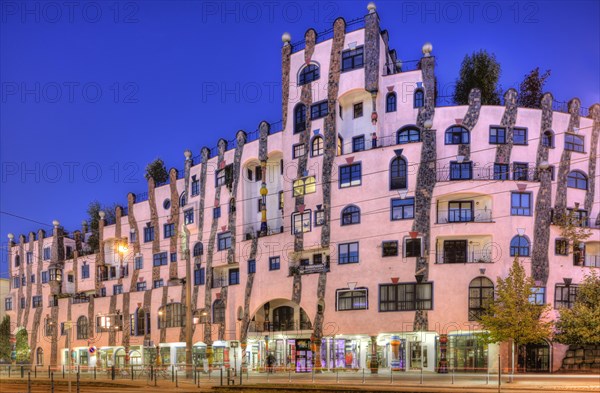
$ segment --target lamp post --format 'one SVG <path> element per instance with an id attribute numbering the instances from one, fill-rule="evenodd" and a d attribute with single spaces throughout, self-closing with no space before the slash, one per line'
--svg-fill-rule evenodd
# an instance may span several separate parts
<path id="1" fill-rule="evenodd" d="M 233 350 L 234 360 L 234 376 L 237 376 L 237 349 L 239 345 L 239 342 L 237 341 L 232 341 L 230 342 L 230 346 Z"/>

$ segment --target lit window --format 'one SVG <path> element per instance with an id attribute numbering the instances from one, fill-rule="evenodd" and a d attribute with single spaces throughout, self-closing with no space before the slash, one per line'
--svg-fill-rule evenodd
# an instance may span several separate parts
<path id="1" fill-rule="evenodd" d="M 368 290 L 365 288 L 357 288 L 353 290 L 347 289 L 338 289 L 336 292 L 337 301 L 336 302 L 336 311 L 359 310 L 364 310 L 368 309 Z"/>
<path id="2" fill-rule="evenodd" d="M 299 179 L 294 181 L 293 185 L 293 189 L 294 197 L 296 197 L 316 192 L 316 184 L 314 176 L 310 176 L 305 178 Z"/>
<path id="3" fill-rule="evenodd" d="M 309 232 L 311 231 L 311 218 L 312 214 L 310 210 L 308 210 L 302 213 L 296 213 L 292 214 L 292 234 L 296 234 L 300 233 Z"/>
<path id="4" fill-rule="evenodd" d="M 311 155 L 314 157 L 323 155 L 324 149 L 323 138 L 319 136 L 318 136 L 313 139 L 312 144 L 312 151 Z"/>

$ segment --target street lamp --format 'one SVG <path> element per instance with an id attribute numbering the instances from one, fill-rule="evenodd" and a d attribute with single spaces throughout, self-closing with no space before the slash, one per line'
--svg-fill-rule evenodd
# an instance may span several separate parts
<path id="1" fill-rule="evenodd" d="M 233 350 L 234 360 L 234 376 L 237 376 L 237 367 L 236 369 L 237 363 L 237 349 L 239 345 L 239 342 L 237 341 L 232 341 L 230 342 L 230 346 Z"/>

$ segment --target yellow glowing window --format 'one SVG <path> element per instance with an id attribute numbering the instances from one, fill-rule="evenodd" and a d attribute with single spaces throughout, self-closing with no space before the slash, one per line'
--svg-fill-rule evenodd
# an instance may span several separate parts
<path id="1" fill-rule="evenodd" d="M 293 184 L 293 189 L 294 197 L 300 196 L 316 192 L 316 182 L 314 176 L 310 176 L 302 179 L 295 180 Z"/>

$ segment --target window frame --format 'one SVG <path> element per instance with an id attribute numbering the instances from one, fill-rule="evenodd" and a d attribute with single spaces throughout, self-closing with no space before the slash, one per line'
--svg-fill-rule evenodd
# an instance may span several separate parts
<path id="1" fill-rule="evenodd" d="M 345 206 L 342 210 L 341 213 L 340 226 L 346 226 L 351 225 L 360 224 L 361 220 L 361 212 L 359 207 L 353 204 Z"/>
<path id="2" fill-rule="evenodd" d="M 420 237 L 412 238 L 410 237 L 406 238 L 406 236 L 403 240 L 403 257 L 406 258 L 421 257 L 423 252 L 422 245 L 422 240 Z M 418 243 L 418 254 L 413 254 L 414 251 L 416 246 L 412 245 L 409 247 L 408 243 L 410 243 L 408 242 L 413 243 L 413 242 Z"/>
<path id="3" fill-rule="evenodd" d="M 153 256 L 153 267 L 157 267 L 164 266 L 168 265 L 168 253 L 166 252 L 160 252 L 158 253 L 154 253 Z"/>
<path id="4" fill-rule="evenodd" d="M 492 280 L 484 276 L 479 276 L 470 281 L 468 288 L 468 321 L 479 321 L 486 310 L 486 302 L 493 301 L 495 288 Z M 477 281 L 478 283 L 477 287 L 472 284 Z M 485 296 L 490 295 L 492 296 Z"/>
<path id="5" fill-rule="evenodd" d="M 307 112 L 306 105 L 302 103 L 298 103 L 294 108 L 293 113 L 293 134 L 297 134 L 306 130 L 307 128 Z"/>
<path id="6" fill-rule="evenodd" d="M 314 81 L 320 79 L 320 66 L 314 63 L 311 63 L 304 66 L 300 71 L 298 75 L 298 86 L 309 84 Z"/>
<path id="7" fill-rule="evenodd" d="M 516 235 L 511 238 L 510 243 L 510 251 L 509 253 L 510 257 L 531 257 L 531 242 L 526 236 Z M 515 239 L 518 239 L 518 244 L 514 246 Z M 520 252 L 526 250 L 525 255 Z M 521 243 L 524 239 L 525 245 Z"/>
<path id="8" fill-rule="evenodd" d="M 571 170 L 567 175 L 567 187 L 570 188 L 584 190 L 588 191 L 589 183 L 589 179 L 587 175 L 583 171 L 579 170 Z"/>
<path id="9" fill-rule="evenodd" d="M 311 232 L 312 228 L 312 209 L 307 209 L 302 212 L 296 212 L 292 213 L 291 218 L 291 231 L 292 235 L 303 233 Z M 301 226 L 301 230 L 297 230 L 297 225 L 299 222 Z M 305 225 L 306 221 L 308 224 L 308 226 Z"/>
<path id="10" fill-rule="evenodd" d="M 489 138 L 488 140 L 489 144 L 499 145 L 508 143 L 506 141 L 507 131 L 506 127 L 498 126 L 490 126 L 489 131 Z"/>
<path id="11" fill-rule="evenodd" d="M 368 288 L 364 287 L 359 287 L 354 289 L 344 288 L 336 289 L 335 308 L 336 311 L 348 311 L 367 310 L 369 309 L 368 294 Z M 341 308 L 340 305 L 342 302 L 340 300 L 340 295 L 345 294 L 350 292 L 350 308 Z M 361 301 L 362 299 L 364 299 L 364 307 Z M 358 295 L 354 295 L 362 292 L 364 294 Z M 355 305 L 358 301 L 358 306 Z"/>
<path id="12" fill-rule="evenodd" d="M 434 291 L 433 282 L 425 282 L 421 283 L 413 282 L 404 282 L 395 284 L 379 284 L 378 289 L 378 312 L 399 312 L 425 310 L 433 310 L 434 300 Z M 419 298 L 419 287 L 429 287 L 428 291 L 431 296 Z M 392 299 L 382 300 L 382 289 L 386 288 L 387 297 L 393 297 Z M 402 292 L 404 300 L 399 300 Z M 388 306 L 382 307 L 383 303 Z"/>
<path id="13" fill-rule="evenodd" d="M 364 45 L 360 45 L 353 49 L 349 49 L 342 51 L 340 65 L 342 73 L 362 68 L 364 68 Z M 348 60 L 350 64 L 346 64 Z"/>
<path id="14" fill-rule="evenodd" d="M 273 257 L 269 257 L 269 271 L 273 271 L 280 270 L 281 266 L 281 257 L 279 256 L 271 256 Z"/>
<path id="15" fill-rule="evenodd" d="M 532 216 L 532 203 L 533 197 L 532 192 L 511 191 L 511 197 L 510 201 L 511 205 L 511 216 Z M 523 202 L 523 196 L 527 196 L 528 206 L 524 207 Z M 519 197 L 519 204 L 517 205 L 514 204 L 514 197 L 518 195 Z"/>
<path id="16" fill-rule="evenodd" d="M 319 135 L 316 135 L 311 142 L 311 157 L 315 157 L 322 156 L 324 153 L 324 142 L 323 138 Z"/>
<path id="17" fill-rule="evenodd" d="M 397 131 L 396 138 L 396 144 L 403 144 L 416 143 L 421 142 L 421 131 L 417 127 L 407 126 Z M 406 141 L 401 140 L 405 134 L 406 136 Z M 414 140 L 414 135 L 418 136 L 416 140 Z"/>
<path id="18" fill-rule="evenodd" d="M 232 245 L 231 241 L 232 241 L 231 231 L 228 231 L 217 234 L 217 251 L 222 251 L 230 249 Z"/>
<path id="19" fill-rule="evenodd" d="M 355 119 L 360 118 L 364 116 L 364 107 L 363 102 L 358 102 L 353 104 L 353 119 Z"/>
<path id="20" fill-rule="evenodd" d="M 512 144 L 515 145 L 520 146 L 524 146 L 528 145 L 528 129 L 524 127 L 513 127 L 513 133 Z M 522 133 L 522 135 L 519 135 L 519 139 L 517 141 L 516 137 L 518 133 Z"/>
<path id="21" fill-rule="evenodd" d="M 303 143 L 296 143 L 298 144 L 293 144 L 292 149 L 292 158 L 295 159 L 302 157 L 306 155 L 306 151 L 305 144 Z"/>
<path id="22" fill-rule="evenodd" d="M 472 180 L 473 178 L 473 161 L 465 161 L 461 162 L 455 161 L 450 161 L 449 174 L 449 180 L 453 181 Z M 467 177 L 464 177 L 465 173 L 465 168 L 468 170 Z M 453 176 L 458 173 L 459 177 Z"/>
<path id="23" fill-rule="evenodd" d="M 397 110 L 397 96 L 395 92 L 389 92 L 386 96 L 386 113 L 390 113 L 398 111 Z"/>
<path id="24" fill-rule="evenodd" d="M 311 120 L 315 120 L 321 118 L 322 118 L 328 115 L 328 101 L 326 100 L 322 100 L 311 105 L 310 109 L 311 117 L 310 115 Z"/>
<path id="25" fill-rule="evenodd" d="M 352 139 L 352 151 L 354 152 L 358 152 L 366 150 L 365 137 L 364 133 L 363 135 L 354 136 Z"/>
<path id="26" fill-rule="evenodd" d="M 566 132 L 564 142 L 564 150 L 574 152 L 581 153 L 585 153 L 585 136 L 577 134 L 568 132 Z"/>
<path id="27" fill-rule="evenodd" d="M 347 242 L 338 244 L 338 264 L 352 264 L 360 262 L 360 247 L 358 241 L 351 242 Z M 355 251 L 350 248 L 356 245 L 356 249 Z M 342 250 L 344 247 L 346 250 L 343 254 Z M 351 255 L 354 251 L 357 255 Z"/>
<path id="28" fill-rule="evenodd" d="M 399 242 L 396 240 L 383 240 L 381 243 L 382 252 L 381 255 L 382 258 L 395 257 L 399 256 Z M 386 249 L 392 252 L 387 254 L 386 253 Z"/>
<path id="29" fill-rule="evenodd" d="M 458 125 L 454 125 L 445 130 L 444 139 L 445 145 L 463 145 L 470 144 L 470 131 L 466 128 L 462 126 Z M 454 141 L 458 135 L 460 141 Z"/>
<path id="30" fill-rule="evenodd" d="M 347 188 L 361 186 L 362 184 L 362 166 L 361 162 L 356 162 L 351 164 L 341 165 L 338 167 L 339 173 L 339 179 L 338 183 L 340 188 Z M 347 182 L 344 181 L 347 176 Z M 356 176 L 359 176 L 357 181 Z"/>
<path id="31" fill-rule="evenodd" d="M 414 219 L 415 215 L 415 197 L 408 197 L 403 199 L 401 198 L 392 198 L 390 202 L 390 221 L 396 221 Z M 395 214 L 398 208 L 402 214 L 399 215 Z M 409 214 L 407 214 L 407 208 L 413 208 L 408 212 L 412 212 Z"/>
<path id="32" fill-rule="evenodd" d="M 425 106 L 425 93 L 423 89 L 421 88 L 417 88 L 413 94 L 413 108 L 420 108 Z"/>

